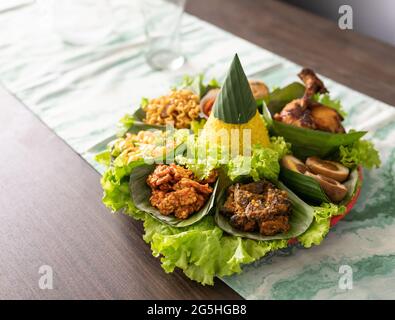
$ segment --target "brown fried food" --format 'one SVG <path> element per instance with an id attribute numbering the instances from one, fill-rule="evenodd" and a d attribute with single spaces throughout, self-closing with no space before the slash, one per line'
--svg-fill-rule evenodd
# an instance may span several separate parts
<path id="1" fill-rule="evenodd" d="M 245 184 L 236 184 L 230 187 L 227 192 L 227 198 L 224 204 L 220 209 L 220 213 L 226 216 L 230 217 L 230 222 L 232 226 L 243 231 L 253 232 L 258 231 L 264 235 L 271 235 L 288 231 L 290 227 L 288 220 L 292 210 L 291 203 L 285 191 L 279 189 L 265 179 L 261 181 Z"/>
<path id="2" fill-rule="evenodd" d="M 326 131 L 334 133 L 345 133 L 345 130 L 341 123 L 343 119 L 339 113 L 334 109 L 326 106 L 319 103 L 312 103 L 310 107 L 311 112 L 311 116 L 315 125 L 317 130 Z"/>
<path id="3" fill-rule="evenodd" d="M 298 75 L 305 85 L 306 89 L 305 91 L 304 98 L 310 99 L 315 95 L 313 94 L 319 93 L 323 94 L 328 92 L 322 81 L 318 78 L 314 71 L 308 68 L 303 68 L 299 74 Z"/>
<path id="4" fill-rule="evenodd" d="M 301 99 L 296 99 L 287 104 L 280 113 L 276 113 L 273 118 L 277 121 L 280 121 L 293 126 L 336 133 L 344 133 L 345 130 L 341 122 L 343 119 L 339 113 L 334 109 L 311 100 L 316 93 L 327 93 L 328 91 L 322 82 L 311 69 L 304 68 L 298 75 L 304 83 L 306 88 L 304 95 Z"/>
<path id="5" fill-rule="evenodd" d="M 174 214 L 178 219 L 186 219 L 193 213 L 200 210 L 203 207 L 213 190 L 208 183 L 202 184 L 195 180 L 192 171 L 176 165 L 172 164 L 170 165 L 158 165 L 152 173 L 147 177 L 147 183 L 152 189 L 150 200 L 151 205 L 158 208 L 161 214 L 166 215 Z"/>
<path id="6" fill-rule="evenodd" d="M 275 235 L 275 234 L 288 232 L 290 228 L 290 226 L 288 222 L 288 217 L 286 216 L 282 216 L 280 217 L 279 217 L 275 220 L 265 221 L 261 222 L 259 226 L 259 232 L 262 234 L 269 236 Z"/>
<path id="7" fill-rule="evenodd" d="M 230 223 L 236 228 L 245 232 L 251 232 L 255 231 L 257 227 L 257 223 L 256 220 L 250 219 L 246 216 L 244 215 L 236 214 L 230 217 Z"/>
<path id="8" fill-rule="evenodd" d="M 281 112 L 274 115 L 274 119 L 281 122 L 298 127 L 306 128 L 315 130 L 317 128 L 312 116 L 312 111 L 308 108 L 306 108 L 302 105 L 303 99 L 296 99 L 287 104 L 282 110 Z"/>
<path id="9" fill-rule="evenodd" d="M 198 192 L 205 195 L 211 194 L 213 190 L 208 184 L 201 184 L 198 182 L 190 179 L 184 178 L 183 178 L 173 186 L 173 187 L 174 190 L 178 190 L 186 188 L 193 188 Z"/>

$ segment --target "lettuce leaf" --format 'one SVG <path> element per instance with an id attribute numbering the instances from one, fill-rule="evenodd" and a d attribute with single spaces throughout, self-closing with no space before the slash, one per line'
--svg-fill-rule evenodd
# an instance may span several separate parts
<path id="1" fill-rule="evenodd" d="M 227 235 L 219 228 L 215 224 L 212 216 L 207 216 L 199 222 L 191 226 L 184 228 L 176 228 L 165 225 L 147 215 L 144 224 L 145 231 L 144 240 L 151 245 L 153 255 L 157 257 L 161 256 L 162 267 L 168 273 L 173 272 L 176 267 L 182 269 L 189 278 L 204 284 L 214 285 L 214 276 L 222 277 L 241 272 L 241 264 L 251 263 L 267 254 L 267 253 L 287 246 L 287 240 L 268 241 L 264 242 L 251 240 Z"/>
<path id="2" fill-rule="evenodd" d="M 199 120 L 193 120 L 191 123 L 190 128 L 192 131 L 196 136 L 198 135 L 200 130 L 202 130 L 207 121 L 206 119 L 201 119 Z"/>
<path id="3" fill-rule="evenodd" d="M 343 206 L 338 206 L 332 203 L 324 203 L 319 207 L 314 207 L 315 210 L 313 223 L 310 226 L 307 231 L 298 237 L 297 238 L 298 240 L 304 247 L 309 248 L 313 245 L 319 245 L 328 233 L 330 229 L 330 225 L 331 217 L 343 214 L 346 208 Z"/>
<path id="4" fill-rule="evenodd" d="M 329 94 L 322 94 L 318 93 L 313 96 L 313 100 L 331 108 L 334 109 L 344 118 L 347 116 L 347 113 L 345 112 L 341 103 L 339 99 L 335 100 L 331 99 Z"/>
<path id="5" fill-rule="evenodd" d="M 106 170 L 101 179 L 101 183 L 103 190 L 103 196 L 102 200 L 104 204 L 114 212 L 125 208 L 125 212 L 130 214 L 137 219 L 141 219 L 146 214 L 139 211 L 134 205 L 130 195 L 129 186 L 129 177 L 134 167 L 142 165 L 145 161 L 141 160 L 139 161 L 135 161 L 125 165 L 123 161 L 120 166 L 116 161 Z"/>
<path id="6" fill-rule="evenodd" d="M 281 160 L 285 155 L 290 154 L 291 154 L 291 143 L 286 142 L 284 138 L 284 137 L 279 136 L 277 137 L 272 137 L 270 138 L 271 144 L 271 149 L 272 149 L 278 153 L 279 160 Z"/>
<path id="7" fill-rule="evenodd" d="M 185 75 L 183 78 L 181 83 L 173 87 L 172 89 L 187 89 L 191 90 L 197 94 L 201 99 L 210 89 L 220 88 L 220 86 L 219 82 L 215 79 L 214 78 L 210 80 L 206 85 L 204 82 L 204 76 L 203 74 L 199 74 L 195 76 L 193 76 Z"/>
<path id="8" fill-rule="evenodd" d="M 108 150 L 106 150 L 102 152 L 97 154 L 94 159 L 95 159 L 95 161 L 107 167 L 109 167 L 111 163 L 111 154 L 110 150 L 106 149 Z"/>
<path id="9" fill-rule="evenodd" d="M 374 167 L 380 167 L 381 163 L 379 152 L 376 150 L 373 143 L 369 141 L 365 140 L 359 140 L 348 146 L 340 146 L 339 151 L 339 161 L 345 166 L 350 168 L 354 168 L 361 165 L 368 169 L 372 169 Z"/>
<path id="10" fill-rule="evenodd" d="M 270 148 L 263 147 L 259 145 L 254 145 L 252 151 L 252 157 L 243 156 L 239 155 L 229 161 L 227 165 L 228 172 L 227 173 L 230 179 L 233 180 L 240 176 L 249 175 L 256 181 L 264 178 L 268 179 L 272 181 L 277 180 L 279 173 L 280 173 L 279 156 L 278 152 Z"/>
<path id="11" fill-rule="evenodd" d="M 135 119 L 133 115 L 131 114 L 125 114 L 119 121 L 118 125 L 118 129 L 117 136 L 120 137 L 124 136 L 124 135 L 133 125 L 135 121 Z"/>

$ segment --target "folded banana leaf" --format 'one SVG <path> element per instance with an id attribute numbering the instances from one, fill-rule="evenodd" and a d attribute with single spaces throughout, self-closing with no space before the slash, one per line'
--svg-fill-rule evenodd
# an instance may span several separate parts
<path id="1" fill-rule="evenodd" d="M 295 99 L 301 98 L 303 96 L 305 89 L 304 85 L 298 82 L 293 82 L 285 87 L 276 89 L 271 92 L 265 102 L 267 105 L 271 114 L 273 115 L 276 113 L 281 111 L 284 106 L 290 102 Z"/>
<path id="2" fill-rule="evenodd" d="M 215 213 L 215 221 L 218 226 L 219 227 L 230 235 L 262 241 L 281 239 L 289 239 L 297 237 L 306 231 L 312 223 L 314 216 L 314 209 L 303 201 L 282 183 L 279 181 L 277 186 L 281 189 L 286 191 L 292 203 L 292 213 L 289 222 L 291 226 L 290 230 L 288 232 L 271 236 L 266 236 L 262 235 L 258 232 L 246 232 L 238 230 L 231 225 L 228 218 L 224 216 L 220 213 L 220 209 L 223 205 L 226 199 L 227 194 L 226 193 L 227 188 L 223 188 L 219 193 L 216 204 Z"/>
<path id="3" fill-rule="evenodd" d="M 358 169 L 357 167 L 356 169 L 352 170 L 349 176 L 348 180 L 343 183 L 346 187 L 348 191 L 346 197 L 338 204 L 341 205 L 347 205 L 352 199 L 361 185 L 362 183 L 359 176 Z"/>
<path id="4" fill-rule="evenodd" d="M 320 204 L 323 202 L 331 202 L 327 196 L 318 182 L 313 178 L 297 172 L 290 170 L 286 168 L 282 167 L 280 173 L 280 180 L 296 194 L 304 200 L 314 204 Z"/>
<path id="5" fill-rule="evenodd" d="M 340 146 L 349 145 L 358 140 L 368 132 L 364 131 L 355 131 L 347 133 L 332 133 L 321 131 L 308 129 L 297 127 L 273 120 L 271 127 L 273 134 L 277 136 L 283 136 L 286 141 L 291 143 L 293 154 L 299 158 L 304 159 L 310 156 L 317 156 L 321 158 L 324 158 L 337 151 Z"/>
<path id="6" fill-rule="evenodd" d="M 305 175 L 282 167 L 281 169 L 280 176 L 281 181 L 288 187 L 296 194 L 309 203 L 316 204 L 320 204 L 323 202 L 329 203 L 331 202 L 317 181 L 311 177 Z M 360 182 L 358 178 L 358 170 L 354 169 L 350 174 L 346 182 L 343 183 L 346 187 L 348 191 L 346 197 L 338 204 L 340 205 L 347 204 L 354 194 Z"/>
<path id="7" fill-rule="evenodd" d="M 215 183 L 212 194 L 203 207 L 198 212 L 194 213 L 188 218 L 184 220 L 171 216 L 166 216 L 161 214 L 158 209 L 157 209 L 151 205 L 149 199 L 151 195 L 151 188 L 147 185 L 146 180 L 149 174 L 153 172 L 155 168 L 155 165 L 142 165 L 135 168 L 131 173 L 129 185 L 130 192 L 133 202 L 138 209 L 147 213 L 158 220 L 174 227 L 182 227 L 189 226 L 200 220 L 205 216 L 210 213 L 210 211 L 213 207 L 219 181 Z"/>

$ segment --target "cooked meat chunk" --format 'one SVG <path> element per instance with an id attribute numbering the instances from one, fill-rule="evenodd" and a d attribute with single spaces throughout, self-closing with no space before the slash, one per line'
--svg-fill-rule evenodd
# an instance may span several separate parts
<path id="1" fill-rule="evenodd" d="M 239 189 L 250 192 L 256 194 L 261 194 L 265 192 L 265 190 L 270 186 L 265 182 L 267 181 L 259 181 L 257 182 L 249 183 L 247 184 L 239 185 Z"/>
<path id="2" fill-rule="evenodd" d="M 260 223 L 259 228 L 259 232 L 262 234 L 269 236 L 275 235 L 275 234 L 288 232 L 290 228 L 290 226 L 288 222 L 288 217 L 284 216 L 281 216 L 274 220 L 264 221 Z"/>
<path id="3" fill-rule="evenodd" d="M 230 222 L 232 226 L 243 231 L 253 232 L 258 231 L 264 235 L 271 235 L 288 231 L 290 227 L 288 219 L 292 209 L 291 204 L 286 192 L 279 189 L 265 179 L 261 181 L 245 184 L 236 184 L 230 187 L 227 192 L 227 198 L 220 211 L 224 216 L 230 217 Z"/>
<path id="4" fill-rule="evenodd" d="M 158 165 L 152 173 L 147 177 L 147 184 L 151 187 L 152 193 L 150 199 L 150 204 L 158 209 L 162 215 L 169 215 L 173 214 L 180 219 L 185 219 L 195 212 L 199 211 L 203 207 L 213 191 L 212 187 L 210 187 L 208 183 L 202 184 L 195 180 L 192 171 L 176 165 L 173 164 L 169 165 Z M 211 180 L 215 182 L 213 174 Z"/>
<path id="5" fill-rule="evenodd" d="M 274 115 L 274 119 L 293 126 L 336 133 L 344 133 L 345 131 L 341 123 L 342 119 L 341 115 L 334 109 L 313 101 L 314 94 L 319 93 L 327 93 L 328 91 L 322 82 L 311 69 L 304 68 L 298 75 L 305 84 L 305 92 L 302 98 L 293 100 L 284 107 L 281 112 Z"/>
<path id="6" fill-rule="evenodd" d="M 256 220 L 250 219 L 247 216 L 243 215 L 236 214 L 232 216 L 231 215 L 230 221 L 232 225 L 236 228 L 246 232 L 251 232 L 255 231 L 257 227 L 257 223 Z"/>

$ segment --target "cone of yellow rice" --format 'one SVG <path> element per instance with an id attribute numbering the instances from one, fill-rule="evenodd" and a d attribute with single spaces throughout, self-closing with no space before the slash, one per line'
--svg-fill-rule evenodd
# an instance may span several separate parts
<path id="1" fill-rule="evenodd" d="M 270 141 L 265 123 L 258 111 L 255 100 L 237 54 L 236 53 L 223 85 L 217 97 L 211 113 L 200 135 L 201 138 L 207 140 L 208 142 L 227 147 L 233 151 L 238 148 L 238 154 L 249 151 L 253 145 L 258 144 L 264 147 L 270 146 Z"/>

